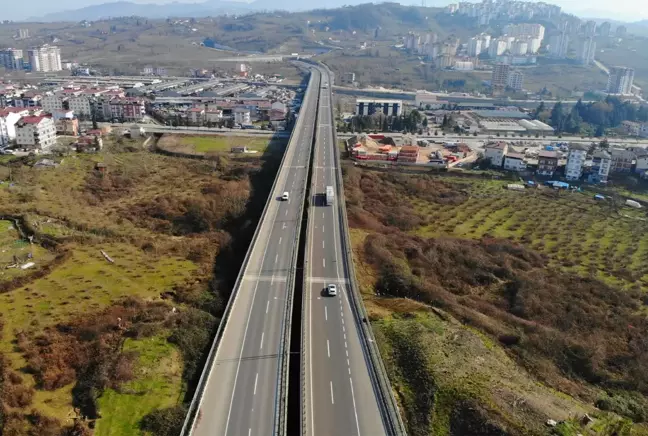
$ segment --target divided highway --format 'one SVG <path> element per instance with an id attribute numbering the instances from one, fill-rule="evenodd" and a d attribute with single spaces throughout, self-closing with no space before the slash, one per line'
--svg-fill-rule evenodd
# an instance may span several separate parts
<path id="1" fill-rule="evenodd" d="M 305 279 L 302 309 L 302 354 L 303 358 L 302 375 L 302 433 L 311 436 L 341 435 L 346 436 L 360 435 L 375 436 L 388 434 L 369 372 L 370 361 L 362 344 L 360 319 L 354 315 L 349 273 L 346 262 L 351 262 L 342 246 L 342 226 L 346 225 L 339 210 L 345 205 L 339 199 L 343 195 L 337 182 L 339 162 L 335 140 L 331 106 L 331 83 L 327 72 L 323 70 L 322 85 L 319 103 L 314 154 L 305 256 Z M 335 200 L 332 205 L 326 205 L 325 191 L 327 186 L 333 187 Z M 328 296 L 326 290 L 328 284 L 337 284 L 337 296 Z"/>
<path id="2" fill-rule="evenodd" d="M 315 124 L 321 72 L 313 68 L 301 111 L 264 211 L 226 311 L 226 325 L 218 332 L 183 431 L 183 435 L 202 436 L 247 436 L 285 434 L 287 374 L 291 316 L 299 235 Z M 280 201 L 283 191 L 290 194 L 289 201 Z"/>

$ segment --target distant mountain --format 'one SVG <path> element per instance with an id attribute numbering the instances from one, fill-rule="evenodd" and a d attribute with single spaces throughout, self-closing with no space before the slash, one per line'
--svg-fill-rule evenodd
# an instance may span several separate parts
<path id="1" fill-rule="evenodd" d="M 30 21 L 43 21 L 47 22 L 62 21 L 79 21 L 86 20 L 91 21 L 113 17 L 124 16 L 139 16 L 154 19 L 173 17 L 197 17 L 215 15 L 227 13 L 242 13 L 252 11 L 251 4 L 234 1 L 213 1 L 202 3 L 180 3 L 176 2 L 167 4 L 143 4 L 126 1 L 119 1 L 89 6 L 83 8 L 52 13 L 43 16 L 30 19 Z"/>
<path id="2" fill-rule="evenodd" d="M 106 3 L 52 13 L 43 16 L 31 18 L 27 21 L 42 21 L 46 22 L 63 21 L 80 21 L 84 20 L 93 21 L 112 17 L 127 16 L 139 16 L 154 19 L 174 17 L 200 17 L 220 15 L 227 13 L 234 14 L 263 11 L 282 10 L 297 12 L 318 9 L 340 8 L 346 5 L 356 5 L 368 2 L 364 0 L 322 0 L 306 1 L 297 3 L 293 0 L 275 0 L 271 2 L 264 0 L 256 0 L 250 3 L 246 3 L 242 1 L 209 0 L 201 3 L 183 3 L 177 2 L 166 4 L 143 4 L 126 1 L 121 1 Z M 417 0 L 404 0 L 401 4 L 411 4 Z M 433 0 L 432 3 L 440 3 L 445 0 Z"/>

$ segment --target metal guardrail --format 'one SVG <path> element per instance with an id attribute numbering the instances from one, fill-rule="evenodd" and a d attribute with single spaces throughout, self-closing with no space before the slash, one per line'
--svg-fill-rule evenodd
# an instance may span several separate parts
<path id="1" fill-rule="evenodd" d="M 278 398 L 275 402 L 275 421 L 276 425 L 275 430 L 275 435 L 286 435 L 286 430 L 287 404 L 289 360 L 288 358 L 290 349 L 292 318 L 292 312 L 294 300 L 294 288 L 301 230 L 301 223 L 305 202 L 306 187 L 309 182 L 308 175 L 308 170 L 312 151 L 312 147 L 309 147 L 308 152 L 306 169 L 307 171 L 302 188 L 300 205 L 298 215 L 298 222 L 296 226 L 295 237 L 293 248 L 293 254 L 291 262 L 291 268 L 287 283 L 288 294 L 287 299 L 289 302 L 286 306 L 284 320 L 281 331 L 282 339 L 279 355 L 279 362 L 278 369 L 280 384 L 279 391 L 277 394 Z M 313 77 L 312 72 L 307 93 L 317 90 L 316 107 L 319 105 L 319 91 L 321 74 L 319 79 L 315 80 L 316 88 L 312 88 Z M 316 123 L 314 123 L 313 130 L 311 137 L 311 143 L 316 131 Z"/>
<path id="2" fill-rule="evenodd" d="M 247 270 L 250 257 L 258 238 L 260 231 L 263 226 L 269 206 L 274 199 L 272 194 L 276 187 L 277 182 L 280 178 L 280 174 L 283 169 L 293 139 L 293 135 L 298 132 L 305 117 L 299 117 L 294 127 L 289 141 L 280 164 L 280 169 L 275 178 L 258 224 L 245 256 L 242 267 L 239 273 L 226 307 L 224 311 L 205 364 L 181 431 L 180 436 L 190 436 L 193 432 L 193 430 L 202 400 L 207 380 L 215 359 L 217 350 L 225 327 L 233 306 L 238 296 L 238 292 L 242 280 Z M 312 90 L 313 80 L 313 75 L 311 75 L 306 93 Z"/>
<path id="3" fill-rule="evenodd" d="M 351 241 L 348 224 L 343 186 L 343 181 L 336 130 L 333 124 L 333 134 L 334 154 L 336 169 L 336 183 L 338 190 L 338 211 L 341 227 L 342 243 L 345 250 L 343 263 L 346 269 L 351 289 L 350 295 L 356 318 L 356 322 L 361 326 L 361 342 L 371 363 L 369 367 L 369 374 L 376 389 L 379 403 L 388 432 L 393 436 L 406 436 L 406 429 L 399 412 L 387 374 L 369 322 L 362 322 L 368 318 L 360 293 L 360 288 L 356 280 Z M 332 125 L 334 118 L 333 105 L 330 105 Z M 334 75 L 324 66 L 328 72 L 330 79 Z M 332 102 L 331 87 L 328 87 Z"/>

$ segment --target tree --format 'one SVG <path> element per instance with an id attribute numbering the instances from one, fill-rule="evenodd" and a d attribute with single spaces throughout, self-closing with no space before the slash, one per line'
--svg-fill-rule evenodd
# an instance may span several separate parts
<path id="1" fill-rule="evenodd" d="M 425 127 L 429 126 L 428 125 L 428 121 L 427 117 L 424 117 L 422 121 L 422 125 Z"/>
<path id="2" fill-rule="evenodd" d="M 563 112 L 563 108 L 562 104 L 559 100 L 554 106 L 551 112 L 550 120 L 552 125 L 556 130 L 557 132 L 561 132 L 564 127 L 565 116 Z"/>
<path id="3" fill-rule="evenodd" d="M 596 137 L 600 137 L 604 136 L 605 132 L 605 130 L 603 126 L 602 125 L 598 125 L 596 129 L 595 136 Z"/>
<path id="4" fill-rule="evenodd" d="M 540 114 L 545 111 L 545 105 L 544 101 L 541 101 L 540 105 L 536 108 L 533 114 L 532 118 L 537 120 L 538 119 Z"/>
<path id="5" fill-rule="evenodd" d="M 442 128 L 444 128 L 448 127 L 448 118 L 446 114 L 445 113 L 442 121 Z"/>

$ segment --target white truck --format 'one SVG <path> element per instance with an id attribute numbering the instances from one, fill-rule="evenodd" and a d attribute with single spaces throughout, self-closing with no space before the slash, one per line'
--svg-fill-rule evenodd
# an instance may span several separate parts
<path id="1" fill-rule="evenodd" d="M 329 206 L 333 204 L 334 198 L 334 191 L 332 186 L 327 186 L 326 189 L 326 205 Z"/>

